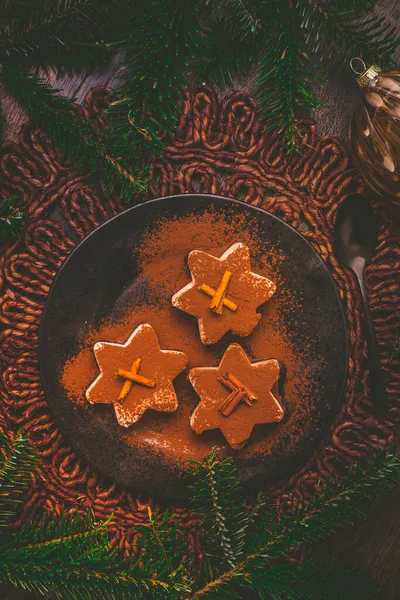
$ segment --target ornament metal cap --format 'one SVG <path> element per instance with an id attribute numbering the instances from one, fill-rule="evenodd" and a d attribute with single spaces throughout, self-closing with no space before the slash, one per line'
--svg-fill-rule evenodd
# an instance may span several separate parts
<path id="1" fill-rule="evenodd" d="M 353 57 L 350 62 L 350 66 L 354 73 L 358 75 L 356 80 L 359 86 L 364 88 L 370 86 L 374 87 L 376 83 L 377 79 L 381 73 L 381 68 L 376 65 L 372 65 L 367 68 L 365 63 L 362 59 L 358 57 Z M 355 61 L 359 61 L 362 69 L 361 71 L 357 70 L 354 65 Z"/>

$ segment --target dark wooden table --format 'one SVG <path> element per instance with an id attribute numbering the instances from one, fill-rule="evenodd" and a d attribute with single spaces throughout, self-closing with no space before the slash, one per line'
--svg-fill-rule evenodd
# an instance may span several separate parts
<path id="1" fill-rule="evenodd" d="M 381 586 L 381 600 L 397 600 L 400 596 L 400 512 L 398 508 L 400 504 L 400 486 L 387 497 L 381 500 L 357 526 L 345 530 L 333 539 L 327 541 L 322 548 L 330 556 L 334 556 L 355 566 L 378 581 Z M 361 93 L 351 76 L 346 73 L 344 67 L 337 66 L 329 75 L 329 81 L 321 94 L 326 106 L 314 114 L 320 135 L 333 135 L 344 141 L 347 139 L 349 124 L 356 104 Z M 83 75 L 79 74 L 58 79 L 50 74 L 47 78 L 49 82 L 64 90 L 64 94 L 76 97 L 80 103 L 89 90 L 96 85 L 116 86 L 115 64 L 105 71 Z M 14 99 L 6 95 L 0 88 L 0 98 L 6 118 L 6 126 L 2 141 L 17 140 L 19 128 L 26 120 L 26 116 Z M 378 0 L 376 11 L 398 27 L 400 22 L 400 0 Z M 36 596 L 8 588 L 0 590 L 0 600 L 33 600 Z M 252 91 L 253 81 L 251 76 L 244 81 L 238 81 L 236 88 Z M 396 57 L 400 65 L 400 51 Z M 221 90 L 222 95 L 230 90 Z"/>

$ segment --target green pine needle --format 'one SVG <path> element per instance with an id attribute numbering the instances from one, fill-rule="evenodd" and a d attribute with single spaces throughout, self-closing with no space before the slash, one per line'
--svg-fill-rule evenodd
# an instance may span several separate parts
<path id="1" fill-rule="evenodd" d="M 299 0 L 296 5 L 302 16 L 302 25 L 308 36 L 308 42 L 314 53 L 321 52 L 327 60 L 340 59 L 348 63 L 351 58 L 355 56 L 362 57 L 367 66 L 376 62 L 383 67 L 393 64 L 390 58 L 398 46 L 399 42 L 395 26 L 388 26 L 384 19 L 371 13 L 371 2 L 342 2 L 333 4 L 323 0 Z M 327 40 L 330 42 L 328 47 Z"/>
<path id="2" fill-rule="evenodd" d="M 216 14 L 210 16 L 207 33 L 202 42 L 202 52 L 195 58 L 195 66 L 201 81 L 218 86 L 234 83 L 240 76 L 244 76 L 249 69 L 257 62 L 257 42 L 259 38 L 259 29 L 254 25 L 251 17 L 246 30 L 237 32 L 233 25 L 237 21 L 226 20 L 223 10 L 225 2 L 220 2 L 219 10 L 215 10 Z M 235 0 L 235 5 L 240 3 Z"/>
<path id="3" fill-rule="evenodd" d="M 28 111 L 31 118 L 46 134 L 65 158 L 84 171 L 95 174 L 99 177 L 101 185 L 105 191 L 111 193 L 117 190 L 122 198 L 129 201 L 133 201 L 138 193 L 146 188 L 140 172 L 136 174 L 131 172 L 131 164 L 111 154 L 104 140 L 97 137 L 89 123 L 78 118 L 72 110 L 74 100 L 60 95 L 59 90 L 52 88 L 39 77 L 20 68 L 9 65 L 3 68 L 2 79 L 7 91 L 16 97 Z"/>
<path id="4" fill-rule="evenodd" d="M 193 556 L 179 522 L 173 520 L 169 513 L 155 514 L 149 509 L 148 525 L 136 527 L 139 535 L 138 545 L 144 549 L 136 563 L 129 562 L 108 546 L 107 523 L 97 523 L 92 514 L 64 513 L 61 519 L 49 517 L 22 526 L 17 530 L 7 525 L 7 520 L 14 517 L 35 465 L 35 453 L 24 437 L 18 435 L 12 442 L 1 438 L 0 477 L 0 514 L 3 520 L 0 535 L 0 584 L 11 584 L 18 588 L 65 600 L 115 599 L 122 600 L 163 600 L 234 599 L 260 597 L 275 600 L 368 599 L 373 597 L 373 586 L 355 573 L 334 564 L 320 564 L 310 560 L 300 563 L 287 560 L 287 556 L 299 545 L 315 541 L 338 530 L 341 525 L 352 523 L 371 500 L 386 492 L 395 481 L 400 469 L 400 461 L 391 455 L 379 456 L 366 466 L 354 466 L 343 480 L 334 481 L 322 492 L 310 500 L 293 498 L 287 505 L 284 516 L 278 516 L 274 507 L 260 494 L 250 511 L 244 508 L 243 498 L 232 459 L 218 460 L 215 451 L 200 463 L 194 463 L 193 506 L 204 514 L 199 528 L 208 567 L 204 573 L 195 572 Z"/>
<path id="5" fill-rule="evenodd" d="M 111 46 L 103 41 L 104 33 L 117 11 L 121 9 L 121 3 L 116 0 L 51 0 L 47 2 L 41 0 L 29 1 L 16 6 L 14 10 L 14 17 L 5 28 L 0 38 L 0 63 L 13 61 L 21 65 L 47 68 L 51 66 L 59 71 L 71 72 L 78 69 L 92 69 L 107 62 L 111 55 Z"/>
<path id="6" fill-rule="evenodd" d="M 11 584 L 18 588 L 66 600 L 118 599 L 119 600 L 163 599 L 178 600 L 181 596 L 182 585 L 155 577 L 153 571 L 148 576 L 145 571 L 132 564 L 110 549 L 107 534 L 108 522 L 97 523 L 92 514 L 66 513 L 61 518 L 43 517 L 15 530 L 10 524 L 22 502 L 22 495 L 28 486 L 36 461 L 35 451 L 21 434 L 11 441 L 0 435 L 0 524 L 2 528 L 0 534 L 0 584 Z"/>
<path id="7" fill-rule="evenodd" d="M 309 500 L 304 499 L 300 502 L 295 496 L 288 502 L 286 516 L 277 518 L 275 508 L 267 503 L 258 519 L 256 530 L 249 528 L 249 537 L 240 560 L 233 566 L 207 582 L 193 594 L 192 599 L 226 597 L 219 594 L 230 588 L 237 590 L 238 586 L 251 587 L 254 583 L 254 570 L 265 570 L 266 586 L 271 561 L 277 560 L 295 548 L 303 544 L 316 542 L 339 530 L 341 526 L 353 524 L 357 518 L 363 515 L 366 508 L 370 503 L 386 493 L 398 480 L 400 472 L 400 460 L 392 455 L 378 455 L 376 459 L 365 465 L 353 466 L 344 479 L 331 482 L 322 493 Z M 299 594 L 292 597 L 300 599 L 304 597 Z"/>
<path id="8" fill-rule="evenodd" d="M 176 589 L 171 585 L 154 577 L 147 577 L 110 549 L 107 537 L 107 523 L 97 523 L 91 515 L 82 516 L 73 513 L 55 521 L 34 522 L 16 532 L 7 533 L 0 536 L 0 583 L 10 583 L 17 587 L 45 595 L 54 594 L 56 598 L 70 600 L 100 598 L 117 598 L 122 600 L 134 598 L 177 598 Z"/>
<path id="9" fill-rule="evenodd" d="M 371 503 L 390 490 L 396 482 L 400 473 L 400 460 L 396 456 L 380 454 L 368 464 L 353 465 L 344 478 L 328 482 L 322 493 L 316 494 L 314 498 L 306 499 L 292 498 L 287 504 L 287 511 L 275 526 L 276 531 L 270 534 L 270 526 L 265 527 L 260 526 L 253 537 L 253 547 L 259 549 L 271 556 L 280 555 L 284 548 L 293 547 L 306 543 L 313 543 L 335 533 L 344 525 L 352 525 L 359 518 L 365 514 L 365 510 Z M 270 516 L 273 512 L 273 508 L 269 507 L 267 511 L 267 523 L 270 523 Z"/>
<path id="10" fill-rule="evenodd" d="M 7 525 L 15 517 L 16 511 L 21 501 L 21 496 L 28 487 L 31 481 L 31 476 L 36 464 L 36 456 L 34 450 L 27 443 L 26 438 L 19 434 L 13 440 L 7 440 L 4 436 L 0 434 L 0 527 Z"/>
<path id="11" fill-rule="evenodd" d="M 260 597 L 266 597 L 271 600 L 331 600 L 353 600 L 358 597 L 367 600 L 378 599 L 376 587 L 369 579 L 361 576 L 353 569 L 346 569 L 334 563 L 322 562 L 307 559 L 302 562 L 276 562 L 269 565 L 266 570 L 265 565 L 265 560 L 252 564 L 249 574 L 251 574 L 251 589 L 257 591 Z"/>
<path id="12" fill-rule="evenodd" d="M 252 2 L 247 0 L 207 0 L 206 4 L 211 5 L 214 16 L 218 23 L 222 25 L 225 29 L 229 31 L 233 39 L 238 42 L 242 42 L 256 33 L 260 30 L 261 24 L 260 19 L 257 18 L 256 14 L 252 12 Z"/>
<path id="13" fill-rule="evenodd" d="M 350 59 L 355 56 L 362 57 L 367 64 L 377 63 L 383 67 L 392 65 L 391 56 L 400 42 L 395 28 L 371 13 L 375 3 L 371 0 L 339 0 L 333 4 L 330 0 L 298 0 L 289 3 L 276 0 L 220 0 L 206 3 L 210 8 L 210 13 L 206 14 L 206 35 L 203 45 L 204 51 L 196 62 L 202 81 L 218 84 L 230 84 L 253 65 L 258 63 L 257 94 L 267 130 L 277 130 L 282 136 L 288 152 L 300 151 L 302 144 L 302 136 L 295 119 L 322 106 L 315 92 L 325 81 L 323 77 L 324 67 L 322 63 L 330 66 L 333 60 L 342 60 L 348 65 Z M 253 57 L 257 49 L 258 60 Z"/>
<path id="14" fill-rule="evenodd" d="M 149 523 L 145 526 L 138 526 L 137 529 L 140 534 L 137 543 L 138 547 L 143 549 L 143 553 L 146 557 L 146 564 L 144 571 L 150 577 L 156 572 L 158 577 L 170 583 L 176 590 L 180 590 L 184 597 L 191 594 L 193 582 L 193 577 L 189 560 L 190 556 L 188 552 L 187 542 L 180 528 L 180 522 L 173 522 L 168 511 L 165 511 L 163 515 L 157 513 L 153 514 L 149 506 Z"/>
<path id="15" fill-rule="evenodd" d="M 0 244 L 3 244 L 7 240 L 11 238 L 15 238 L 19 233 L 26 221 L 26 216 L 17 206 L 17 200 L 14 196 L 9 198 L 0 200 Z"/>
<path id="16" fill-rule="evenodd" d="M 317 85 L 321 85 L 322 80 L 319 74 L 319 66 L 316 60 L 308 54 L 307 43 L 305 35 L 298 23 L 294 11 L 282 5 L 278 7 L 274 15 L 274 31 L 269 34 L 269 40 L 265 39 L 266 48 L 260 60 L 259 74 L 257 80 L 258 99 L 262 114 L 262 118 L 267 124 L 267 129 L 277 130 L 282 136 L 289 152 L 297 151 L 301 146 L 301 135 L 296 120 L 299 110 L 311 111 L 320 106 L 320 102 L 315 95 L 313 89 Z"/>
<path id="17" fill-rule="evenodd" d="M 117 90 L 118 99 L 110 107 L 111 128 L 106 134 L 114 153 L 133 160 L 138 154 L 150 150 L 154 153 L 161 145 L 160 139 L 166 131 L 172 131 L 178 115 L 177 107 L 182 95 L 182 87 L 186 87 L 190 69 L 189 64 L 198 51 L 199 37 L 199 24 L 197 16 L 197 3 L 184 0 L 147 0 L 138 4 L 132 11 L 130 22 L 132 32 L 122 43 L 124 54 L 121 65 L 122 70 L 121 85 Z"/>
<path id="18" fill-rule="evenodd" d="M 234 567 L 242 555 L 248 522 L 241 489 L 236 475 L 236 471 L 233 461 L 229 459 L 218 461 L 215 450 L 208 457 L 201 462 L 192 461 L 195 468 L 193 475 L 193 482 L 191 486 L 192 496 L 192 502 L 194 510 L 205 515 L 201 525 L 207 535 L 203 538 L 207 555 L 217 557 L 219 570 L 225 566 Z M 237 499 L 232 503 L 233 497 Z"/>
<path id="19" fill-rule="evenodd" d="M 119 73 L 121 81 L 116 100 L 109 108 L 111 125 L 98 140 L 89 143 L 90 134 L 71 121 L 67 105 L 49 103 L 47 115 L 42 115 L 42 129 L 48 122 L 48 134 L 54 143 L 63 144 L 63 139 L 73 137 L 79 149 L 77 163 L 93 169 L 93 162 L 104 175 L 103 184 L 112 190 L 118 177 L 129 199 L 133 199 L 131 172 L 142 159 L 160 152 L 165 134 L 173 132 L 182 92 L 194 67 L 204 83 L 230 84 L 253 67 L 258 67 L 257 94 L 267 127 L 280 133 L 289 152 L 301 150 L 302 138 L 296 119 L 322 105 L 314 89 L 322 84 L 323 62 L 331 64 L 337 58 L 346 62 L 353 56 L 361 56 L 367 64 L 375 62 L 384 67 L 391 64 L 391 56 L 400 43 L 396 30 L 371 12 L 375 4 L 372 0 L 297 0 L 288 3 L 275 0 L 222 0 L 201 2 L 180 0 L 17 0 L 5 7 L 0 15 L 0 64 L 4 67 L 3 78 L 9 86 L 12 67 L 25 69 L 41 67 L 70 72 L 77 69 L 90 69 L 106 61 L 112 54 L 121 56 Z M 12 93 L 26 105 L 32 86 L 25 76 L 14 79 Z M 31 101 L 30 109 L 36 119 L 39 112 Z M 57 124 L 54 123 L 54 110 L 57 114 Z"/>

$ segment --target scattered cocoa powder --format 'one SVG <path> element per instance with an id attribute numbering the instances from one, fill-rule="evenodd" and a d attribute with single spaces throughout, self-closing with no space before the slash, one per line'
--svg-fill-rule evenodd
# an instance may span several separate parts
<path id="1" fill-rule="evenodd" d="M 188 356 L 188 369 L 176 378 L 174 383 L 179 401 L 178 410 L 170 415 L 148 411 L 139 422 L 127 429 L 121 428 L 119 435 L 129 445 L 151 446 L 155 453 L 162 452 L 175 461 L 203 458 L 214 446 L 227 449 L 227 444 L 220 432 L 210 431 L 198 436 L 191 429 L 189 424 L 190 414 L 198 402 L 198 398 L 187 377 L 187 370 L 197 366 L 217 366 L 229 342 L 239 342 L 252 360 L 274 358 L 280 362 L 286 377 L 281 398 L 286 413 L 282 423 L 256 426 L 247 446 L 240 451 L 241 456 L 268 455 L 288 449 L 288 445 L 296 443 L 305 426 L 312 427 L 315 387 L 312 365 L 313 360 L 321 360 L 317 353 L 317 340 L 303 336 L 296 339 L 295 321 L 303 309 L 301 295 L 290 290 L 280 274 L 280 266 L 285 259 L 281 249 L 265 243 L 256 221 L 244 214 L 238 218 L 227 211 L 210 210 L 201 214 L 196 213 L 161 221 L 155 226 L 147 228 L 138 245 L 133 248 L 139 265 L 139 275 L 124 290 L 110 315 L 98 329 L 91 331 L 81 342 L 80 352 L 66 362 L 61 381 L 71 401 L 86 407 L 85 391 L 99 373 L 93 354 L 93 344 L 98 341 L 124 343 L 135 328 L 141 323 L 149 323 L 156 331 L 162 348 L 182 351 Z M 206 346 L 200 340 L 196 318 L 181 312 L 171 305 L 171 296 L 190 280 L 186 259 L 191 250 L 199 249 L 218 256 L 234 243 L 239 241 L 248 245 L 251 252 L 252 270 L 276 282 L 277 291 L 273 298 L 259 309 L 262 316 L 252 335 L 242 338 L 228 333 L 216 345 Z"/>

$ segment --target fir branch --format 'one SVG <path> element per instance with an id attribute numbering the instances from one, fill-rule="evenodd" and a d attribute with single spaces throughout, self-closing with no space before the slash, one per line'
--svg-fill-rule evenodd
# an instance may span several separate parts
<path id="1" fill-rule="evenodd" d="M 33 15 L 37 16 L 47 11 L 51 11 L 54 3 L 58 0 L 46 0 L 46 3 L 41 0 L 9 0 L 6 2 L 3 1 L 0 9 L 0 18 L 4 28 L 6 23 L 8 27 L 11 27 L 24 29 L 31 23 Z"/>
<path id="2" fill-rule="evenodd" d="M 397 457 L 389 455 L 382 461 L 382 456 L 378 456 L 364 471 L 364 466 L 353 466 L 344 480 L 328 484 L 322 494 L 318 495 L 309 503 L 293 502 L 290 511 L 283 520 L 283 530 L 280 534 L 269 540 L 264 548 L 275 554 L 279 553 L 286 544 L 297 545 L 310 541 L 316 541 L 336 532 L 343 525 L 352 525 L 356 519 L 364 515 L 364 508 L 378 497 L 386 492 L 392 487 L 399 475 L 400 463 Z"/>
<path id="3" fill-rule="evenodd" d="M 292 499 L 287 516 L 276 522 L 275 530 L 271 532 L 270 523 L 271 506 L 267 509 L 268 518 L 264 521 L 260 519 L 256 534 L 252 537 L 252 542 L 248 552 L 234 566 L 207 583 L 193 594 L 191 600 L 202 598 L 217 598 L 221 591 L 242 586 L 249 586 L 254 576 L 254 569 L 269 569 L 269 563 L 295 547 L 305 543 L 317 541 L 335 532 L 345 524 L 352 524 L 356 518 L 362 515 L 365 507 L 389 490 L 398 478 L 400 471 L 400 460 L 393 455 L 379 456 L 366 466 L 353 466 L 344 480 L 331 483 L 322 494 L 317 495 L 309 502 Z"/>
<path id="4" fill-rule="evenodd" d="M 8 583 L 20 588 L 45 595 L 52 594 L 57 598 L 68 600 L 114 599 L 129 600 L 134 597 L 139 600 L 160 599 L 177 600 L 181 598 L 181 587 L 177 584 L 154 577 L 154 571 L 150 575 L 125 560 L 109 547 L 107 532 L 108 522 L 97 523 L 91 513 L 84 515 L 78 513 L 66 514 L 60 519 L 43 519 L 20 527 L 17 531 L 10 527 L 6 528 L 21 500 L 21 495 L 27 486 L 36 462 L 36 455 L 33 447 L 19 434 L 15 439 L 10 441 L 0 435 L 0 515 L 3 519 L 0 540 L 0 583 Z"/>
<path id="5" fill-rule="evenodd" d="M 88 513 L 83 515 L 77 512 L 68 515 L 64 514 L 61 518 L 53 521 L 44 520 L 31 522 L 16 532 L 11 532 L 12 543 L 7 544 L 1 536 L 0 545 L 9 547 L 9 558 L 13 561 L 25 560 L 27 554 L 32 560 L 36 557 L 44 558 L 53 553 L 55 549 L 59 552 L 68 552 L 73 550 L 77 554 L 83 553 L 88 549 L 98 546 L 106 532 L 108 522 L 97 524 L 92 513 Z"/>
<path id="6" fill-rule="evenodd" d="M 296 116 L 322 106 L 313 89 L 322 84 L 320 57 L 330 60 L 338 56 L 345 60 L 355 55 L 362 56 L 367 63 L 389 64 L 391 55 L 399 45 L 396 29 L 371 13 L 374 3 L 370 0 L 298 0 L 288 3 L 271 0 L 241 2 L 237 0 L 220 0 L 212 4 L 211 19 L 216 23 L 208 30 L 204 46 L 205 50 L 200 59 L 200 74 L 203 80 L 219 84 L 232 82 L 236 74 L 241 74 L 251 65 L 253 48 L 259 48 L 259 66 L 257 82 L 257 92 L 260 107 L 265 111 L 265 120 L 268 124 L 267 129 L 275 129 L 282 135 L 289 152 L 301 148 L 301 136 L 296 123 Z"/>
<path id="7" fill-rule="evenodd" d="M 229 83 L 252 66 L 257 49 L 260 61 L 257 85 L 260 106 L 265 110 L 269 128 L 277 130 L 283 135 L 289 150 L 298 149 L 301 139 L 295 117 L 320 105 L 313 88 L 321 83 L 319 59 L 323 56 L 330 61 L 335 56 L 348 57 L 358 55 L 368 63 L 377 62 L 382 66 L 389 64 L 391 55 L 399 44 L 396 30 L 371 12 L 375 3 L 371 0 L 296 0 L 289 2 L 274 0 L 208 0 L 202 3 L 178 0 L 17 0 L 2 10 L 0 42 L 0 63 L 68 70 L 90 68 L 106 60 L 111 51 L 123 51 L 121 86 L 116 101 L 109 110 L 113 127 L 102 136 L 103 150 L 93 144 L 110 173 L 114 171 L 129 187 L 130 166 L 144 153 L 156 153 L 162 146 L 161 141 L 166 131 L 172 131 L 176 118 L 181 88 L 187 86 L 187 77 L 194 62 L 202 79 L 218 83 Z M 25 85 L 21 78 L 16 88 L 23 96 Z M 60 126 L 60 130 L 71 123 L 67 118 Z M 59 114 L 64 110 L 58 105 Z"/>
<path id="8" fill-rule="evenodd" d="M 169 512 L 165 511 L 163 515 L 153 513 L 150 507 L 148 507 L 149 521 L 148 525 L 136 527 L 139 534 L 137 543 L 146 557 L 145 566 L 142 570 L 150 577 L 156 572 L 158 578 L 167 582 L 186 596 L 190 594 L 192 590 L 193 578 L 189 561 L 187 542 L 180 528 L 180 522 L 173 522 Z"/>
<path id="9" fill-rule="evenodd" d="M 222 576 L 219 580 L 211 581 L 191 596 L 189 600 L 219 600 L 246 598 L 268 598 L 268 600 L 331 600 L 378 600 L 376 593 L 376 586 L 368 579 L 363 577 L 353 570 L 346 569 L 332 562 L 319 562 L 308 559 L 302 562 L 290 561 L 268 563 L 265 557 L 260 556 L 247 565 L 245 569 L 238 566 L 228 580 Z"/>
<path id="10" fill-rule="evenodd" d="M 138 3 L 131 16 L 132 34 L 123 41 L 124 57 L 121 65 L 122 69 L 121 86 L 117 91 L 118 100 L 110 106 L 111 128 L 108 138 L 115 154 L 132 159 L 136 157 L 137 153 L 160 147 L 160 136 L 167 130 L 171 130 L 177 118 L 177 106 L 181 97 L 181 88 L 187 85 L 186 77 L 189 71 L 189 61 L 193 58 L 198 46 L 199 32 L 199 24 L 197 16 L 197 3 L 184 0 L 146 0 Z"/>
<path id="11" fill-rule="evenodd" d="M 356 571 L 344 568 L 332 562 L 327 561 L 321 562 L 308 559 L 302 562 L 276 562 L 269 565 L 265 569 L 265 560 L 261 559 L 259 564 L 253 563 L 249 572 L 251 579 L 251 589 L 257 592 L 260 597 L 266 597 L 272 600 L 326 600 L 354 600 L 358 598 L 365 600 L 378 598 L 375 585 L 368 579 L 359 575 Z"/>
<path id="12" fill-rule="evenodd" d="M 219 568 L 229 564 L 232 568 L 242 555 L 247 526 L 247 516 L 244 506 L 244 501 L 239 483 L 236 476 L 236 470 L 232 460 L 228 459 L 219 461 L 216 456 L 215 448 L 212 453 L 200 463 L 193 460 L 193 464 L 196 468 L 193 474 L 193 482 L 191 486 L 193 509 L 206 515 L 201 523 L 205 533 L 204 538 L 205 549 L 209 556 L 218 556 L 220 561 Z M 218 540 L 219 550 L 215 543 L 215 536 Z"/>
<path id="13" fill-rule="evenodd" d="M 256 63 L 257 54 L 256 53 L 257 43 L 259 39 L 258 30 L 256 35 L 249 35 L 245 32 L 239 33 L 234 30 L 224 17 L 223 16 L 211 18 L 207 33 L 202 43 L 202 52 L 195 61 L 196 69 L 202 81 L 218 86 L 222 85 L 231 84 L 239 77 L 245 75 L 251 66 Z M 222 7 L 226 4 L 221 2 Z"/>
<path id="14" fill-rule="evenodd" d="M 322 105 L 313 92 L 313 86 L 323 83 L 319 73 L 319 66 L 308 53 L 306 40 L 303 30 L 299 28 L 295 12 L 282 5 L 276 7 L 276 12 L 273 17 L 275 24 L 275 30 L 270 32 L 265 40 L 266 47 L 265 52 L 261 57 L 257 81 L 258 101 L 263 113 L 262 118 L 267 124 L 267 130 L 275 128 L 283 137 L 289 152 L 297 150 L 301 143 L 301 136 L 296 121 L 296 116 L 299 110 L 311 111 Z"/>
<path id="15" fill-rule="evenodd" d="M 11 25 L 0 37 L 0 63 L 14 61 L 27 66 L 40 66 L 46 68 L 50 66 L 70 72 L 77 69 L 91 69 L 107 61 L 110 55 L 110 47 L 106 44 L 101 42 L 106 25 L 110 24 L 120 3 L 115 0 L 63 0 L 45 3 L 41 2 L 35 3 L 31 6 L 24 4 L 18 14 L 24 13 L 24 19 L 19 16 L 14 18 Z"/>
<path id="16" fill-rule="evenodd" d="M 390 58 L 399 44 L 396 27 L 388 25 L 386 20 L 375 15 L 371 11 L 371 2 L 343 2 L 339 5 L 325 0 L 300 0 L 296 5 L 302 16 L 301 25 L 307 33 L 312 52 L 324 52 L 326 59 L 331 60 L 339 57 L 347 62 L 354 56 L 362 57 L 368 65 L 377 63 L 383 67 L 393 64 Z M 326 40 L 331 43 L 327 46 Z"/>
<path id="17" fill-rule="evenodd" d="M 90 600 L 94 597 L 104 599 L 173 600 L 207 598 L 214 600 L 258 596 L 278 600 L 358 599 L 372 598 L 372 587 L 356 575 L 331 564 L 320 564 L 309 560 L 302 563 L 287 562 L 283 556 L 300 544 L 318 539 L 353 521 L 370 499 L 384 493 L 394 481 L 400 470 L 400 461 L 393 456 L 379 457 L 365 468 L 354 467 L 342 482 L 334 482 L 324 491 L 310 501 L 293 499 L 285 516 L 279 519 L 271 518 L 275 511 L 261 495 L 246 518 L 232 459 L 218 461 L 214 453 L 196 466 L 194 487 L 195 505 L 204 511 L 203 530 L 206 551 L 211 548 L 208 558 L 214 564 L 205 581 L 192 577 L 186 540 L 167 512 L 161 517 L 149 511 L 149 524 L 138 528 L 140 535 L 139 545 L 145 549 L 136 563 L 129 563 L 109 548 L 106 523 L 97 523 L 91 514 L 84 516 L 75 513 L 63 516 L 61 520 L 44 520 L 26 525 L 17 531 L 3 528 L 0 538 L 0 583 L 10 583 L 17 587 L 66 600 Z M 34 453 L 25 440 L 20 437 L 3 447 L 0 465 L 1 481 L 5 480 L 13 497 L 24 489 L 16 480 L 17 475 L 23 480 L 34 464 Z M 220 553 L 213 551 L 213 545 L 221 541 L 222 535 L 226 536 L 221 553 L 226 556 L 225 571 L 221 572 Z M 207 524 L 212 524 L 213 529 L 206 529 Z M 0 498 L 3 508 L 4 494 Z"/>
<path id="18" fill-rule="evenodd" d="M 337 532 L 343 525 L 352 525 L 360 517 L 364 515 L 365 508 L 369 506 L 383 494 L 391 489 L 397 480 L 400 473 L 400 459 L 392 455 L 383 456 L 380 452 L 377 457 L 368 464 L 353 465 L 343 479 L 333 480 L 327 484 L 322 493 L 318 494 L 311 500 L 292 498 L 287 514 L 282 517 L 276 534 L 270 537 L 265 528 L 260 527 L 253 539 L 253 547 L 272 556 L 276 556 L 286 549 L 306 543 L 315 542 Z"/>
<path id="19" fill-rule="evenodd" d="M 26 216 L 17 206 L 17 200 L 14 196 L 9 198 L 0 200 L 0 244 L 3 244 L 7 239 L 16 237 L 26 221 Z"/>
<path id="20" fill-rule="evenodd" d="M 15 515 L 18 506 L 21 502 L 20 496 L 27 488 L 31 480 L 31 474 L 35 467 L 36 463 L 36 456 L 34 451 L 28 444 L 26 439 L 20 433 L 13 440 L 7 440 L 4 436 L 0 434 L 0 527 L 6 526 Z M 0 540 L 4 538 L 0 535 Z"/>
<path id="21" fill-rule="evenodd" d="M 261 24 L 260 19 L 252 13 L 251 9 L 248 5 L 247 0 L 208 0 L 205 4 L 212 4 L 213 12 L 217 22 L 230 32 L 232 38 L 238 42 L 243 41 L 250 36 L 254 35 L 260 28 Z"/>
<path id="22" fill-rule="evenodd" d="M 247 517 L 246 532 L 247 538 L 251 534 L 253 525 L 255 525 L 261 513 L 265 515 L 266 503 L 267 505 L 266 499 L 264 493 L 260 492 L 257 496 L 253 504 L 249 510 Z"/>
<path id="23" fill-rule="evenodd" d="M 84 171 L 97 174 L 101 185 L 106 192 L 112 192 L 117 188 L 121 197 L 130 201 L 135 200 L 135 194 L 145 188 L 143 181 L 131 173 L 132 163 L 128 163 L 110 154 L 104 139 L 98 139 L 89 123 L 78 118 L 73 111 L 74 100 L 60 95 L 58 90 L 51 87 L 36 75 L 14 66 L 9 65 L 3 68 L 2 79 L 6 89 L 9 93 L 15 96 L 28 111 L 31 118 L 46 134 L 65 158 Z"/>
<path id="24" fill-rule="evenodd" d="M 15 586 L 45 595 L 51 593 L 64 600 L 90 600 L 94 597 L 99 598 L 117 598 L 123 600 L 129 600 L 133 597 L 140 599 L 165 598 L 176 600 L 180 597 L 180 589 L 153 576 L 147 577 L 136 567 L 132 567 L 129 563 L 110 550 L 106 533 L 106 523 L 98 524 L 90 516 L 83 519 L 74 514 L 63 518 L 61 522 L 45 523 L 41 526 L 34 524 L 28 529 L 0 536 L 0 583 L 10 583 Z M 30 540 L 29 535 L 34 537 L 34 544 Z"/>

